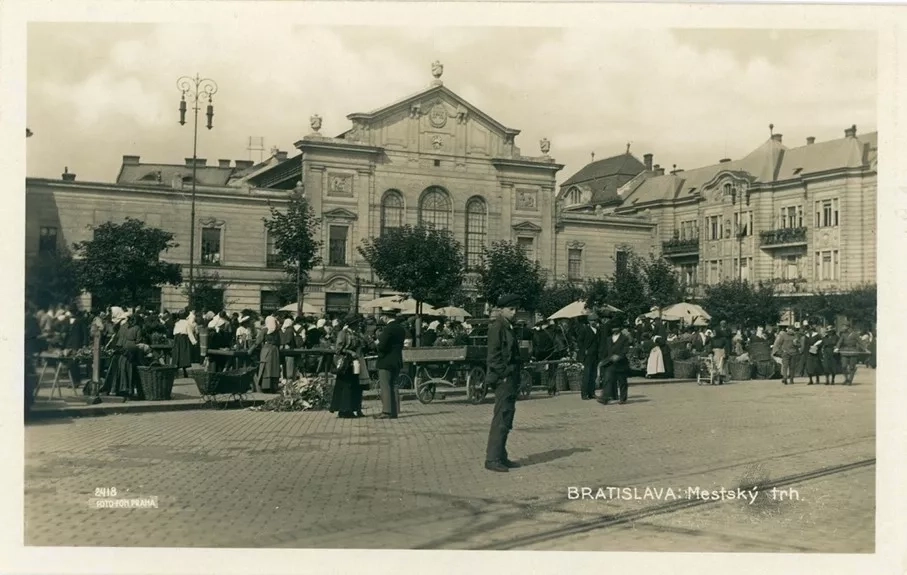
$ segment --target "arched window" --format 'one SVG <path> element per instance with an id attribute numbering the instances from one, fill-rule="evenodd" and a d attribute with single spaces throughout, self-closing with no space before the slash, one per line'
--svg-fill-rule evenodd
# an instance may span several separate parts
<path id="1" fill-rule="evenodd" d="M 428 189 L 423 195 L 420 201 L 419 210 L 419 221 L 420 225 L 442 229 L 450 229 L 451 205 L 451 201 L 446 191 L 437 187 L 433 187 Z"/>
<path id="2" fill-rule="evenodd" d="M 485 246 L 487 231 L 487 211 L 485 202 L 482 198 L 474 197 L 467 202 L 466 211 L 466 265 L 468 270 L 474 270 L 481 266 L 482 262 L 483 250 Z"/>
<path id="3" fill-rule="evenodd" d="M 577 205 L 582 203 L 582 192 L 578 188 L 574 187 L 568 191 L 566 201 L 566 205 L 569 206 Z"/>
<path id="4" fill-rule="evenodd" d="M 380 225 L 380 233 L 383 234 L 386 230 L 403 227 L 404 222 L 404 204 L 402 194 L 395 190 L 388 190 L 384 195 L 381 202 Z"/>

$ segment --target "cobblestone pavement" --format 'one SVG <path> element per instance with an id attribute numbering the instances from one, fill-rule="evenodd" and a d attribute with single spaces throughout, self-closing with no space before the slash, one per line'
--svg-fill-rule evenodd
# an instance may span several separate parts
<path id="1" fill-rule="evenodd" d="M 602 406 L 571 394 L 520 401 L 508 451 L 525 466 L 504 475 L 483 470 L 483 456 L 492 407 L 450 400 L 425 406 L 410 401 L 398 420 L 341 420 L 327 413 L 265 413 L 246 411 L 209 411 L 137 414 L 37 422 L 26 427 L 25 530 L 28 545 L 250 547 L 299 547 L 699 551 L 870 552 L 874 550 L 875 468 L 875 372 L 861 368 L 854 386 L 784 386 L 776 381 L 753 381 L 719 387 L 688 384 L 631 387 L 629 404 Z M 157 509 L 92 509 L 88 503 L 97 488 L 117 488 L 119 497 L 158 496 Z M 752 505 L 736 500 L 704 501 L 691 497 L 687 488 L 730 489 L 754 484 L 764 486 Z M 588 487 L 593 497 L 609 486 L 636 488 L 636 499 L 570 498 L 571 487 Z M 773 499 L 766 487 L 776 482 L 800 499 Z M 367 413 L 376 413 L 379 404 L 369 401 Z"/>

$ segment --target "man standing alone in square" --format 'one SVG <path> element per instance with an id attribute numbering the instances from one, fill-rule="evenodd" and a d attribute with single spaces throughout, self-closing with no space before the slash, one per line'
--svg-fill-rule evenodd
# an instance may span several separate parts
<path id="1" fill-rule="evenodd" d="M 385 307 L 382 311 L 385 325 L 381 328 L 376 345 L 378 356 L 376 364 L 378 372 L 379 387 L 382 404 L 382 413 L 376 415 L 375 419 L 394 419 L 398 418 L 397 407 L 397 401 L 395 385 L 403 365 L 402 353 L 405 337 L 405 330 L 397 318 L 398 310 Z"/>
<path id="2" fill-rule="evenodd" d="M 498 315 L 488 329 L 486 383 L 495 390 L 495 400 L 494 413 L 488 439 L 485 468 L 492 471 L 505 472 L 520 465 L 509 460 L 506 448 L 507 437 L 513 425 L 519 380 L 520 366 L 520 350 L 511 323 L 519 305 L 519 297 L 514 295 L 503 295 L 497 302 Z"/>

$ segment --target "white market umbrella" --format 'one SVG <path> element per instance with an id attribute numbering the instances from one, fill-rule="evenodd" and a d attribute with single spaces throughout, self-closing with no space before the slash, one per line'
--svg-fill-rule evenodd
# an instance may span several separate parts
<path id="1" fill-rule="evenodd" d="M 416 300 L 409 298 L 400 303 L 400 315 L 415 315 L 416 313 L 417 304 Z M 433 316 L 443 316 L 440 311 L 427 303 L 423 302 L 421 312 L 422 315 Z"/>
<path id="2" fill-rule="evenodd" d="M 584 300 L 579 300 L 567 305 L 548 317 L 549 320 L 576 318 L 589 315 L 592 310 L 588 309 Z M 616 313 L 622 311 L 610 305 L 605 304 L 598 309 L 609 312 Z"/>
<path id="3" fill-rule="evenodd" d="M 304 302 L 303 301 L 302 310 L 303 315 L 316 315 L 320 312 L 313 306 Z M 296 312 L 298 308 L 298 303 L 291 303 L 282 307 L 277 311 L 292 312 Z"/>
<path id="4" fill-rule="evenodd" d="M 683 321 L 690 325 L 699 326 L 699 325 L 706 326 L 711 317 L 701 306 L 685 302 L 681 302 L 661 309 L 660 312 L 656 309 L 644 315 L 645 317 L 654 319 L 660 316 L 662 320 L 669 321 Z"/>
<path id="5" fill-rule="evenodd" d="M 438 308 L 436 311 L 440 314 L 445 317 L 454 318 L 466 318 L 473 317 L 464 309 L 459 307 L 453 306 L 448 306 L 446 307 Z"/>
<path id="6" fill-rule="evenodd" d="M 366 302 L 360 302 L 359 307 L 361 311 L 369 311 L 382 308 L 404 309 L 403 303 L 407 300 L 404 296 L 398 295 L 392 295 L 390 296 L 385 296 Z"/>

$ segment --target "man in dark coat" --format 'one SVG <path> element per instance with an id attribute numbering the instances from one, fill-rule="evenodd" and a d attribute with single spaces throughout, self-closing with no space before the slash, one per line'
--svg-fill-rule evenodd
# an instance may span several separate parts
<path id="1" fill-rule="evenodd" d="M 76 306 L 70 308 L 68 316 L 65 320 L 64 328 L 64 348 L 72 353 L 76 352 L 90 344 L 90 339 L 87 320 L 84 315 Z M 81 366 L 78 361 L 73 360 L 68 363 L 69 372 L 72 383 L 76 387 L 81 386 Z"/>
<path id="2" fill-rule="evenodd" d="M 588 317 L 588 321 L 580 325 L 577 339 L 578 347 L 577 360 L 584 365 L 581 392 L 581 399 L 586 400 L 595 399 L 596 378 L 599 361 L 599 352 L 601 337 L 599 319 L 598 315 L 593 312 Z"/>
<path id="3" fill-rule="evenodd" d="M 394 419 L 398 418 L 397 407 L 397 401 L 395 385 L 403 365 L 402 351 L 404 347 L 405 331 L 397 316 L 399 310 L 387 308 L 383 310 L 382 320 L 386 324 L 380 329 L 376 346 L 378 357 L 376 363 L 382 407 L 382 413 L 376 415 L 375 419 Z"/>
<path id="4" fill-rule="evenodd" d="M 603 372 L 604 386 L 601 397 L 597 400 L 604 405 L 607 405 L 610 399 L 619 398 L 619 404 L 626 404 L 628 392 L 628 379 L 630 368 L 628 355 L 630 351 L 631 342 L 628 336 L 623 333 L 623 325 L 617 318 L 609 322 L 610 333 L 602 337 L 600 342 L 599 357 L 601 357 L 600 368 Z"/>
<path id="5" fill-rule="evenodd" d="M 505 472 L 520 465 L 509 460 L 506 448 L 507 437 L 513 425 L 520 371 L 520 353 L 519 344 L 515 337 L 511 323 L 519 305 L 520 301 L 518 296 L 509 294 L 501 297 L 497 303 L 498 315 L 490 325 L 488 330 L 486 383 L 495 389 L 495 406 L 487 446 L 485 468 L 492 471 Z"/>

